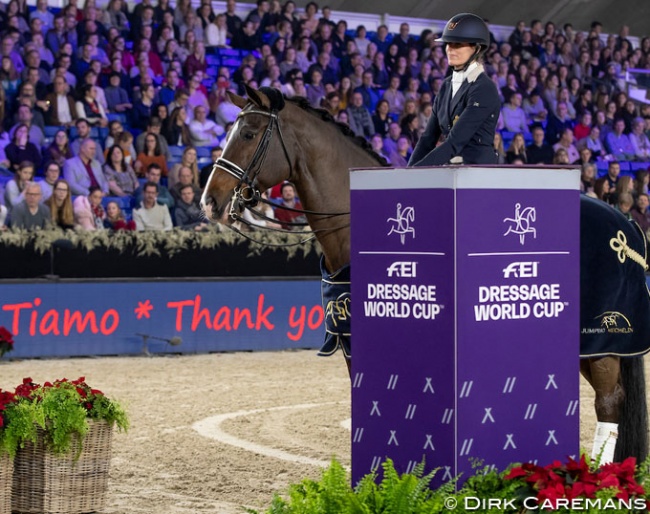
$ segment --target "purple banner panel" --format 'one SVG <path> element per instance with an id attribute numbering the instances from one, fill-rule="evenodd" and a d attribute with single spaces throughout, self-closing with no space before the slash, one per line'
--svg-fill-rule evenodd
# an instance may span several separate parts
<path id="1" fill-rule="evenodd" d="M 457 471 L 468 475 L 472 468 L 471 458 L 477 457 L 501 470 L 514 462 L 564 460 L 567 455 L 577 456 L 579 435 L 579 192 L 566 190 L 512 189 L 459 189 L 457 193 L 457 228 L 458 384 L 457 410 L 458 416 Z M 522 169 L 519 173 L 540 173 Z"/>
<path id="2" fill-rule="evenodd" d="M 421 188 L 422 172 L 393 172 L 393 182 L 410 189 L 372 189 L 352 191 L 352 317 L 353 321 L 352 428 L 352 467 L 354 483 L 387 458 L 392 458 L 399 472 L 408 472 L 425 458 L 428 469 L 443 465 L 448 479 L 452 477 L 454 424 L 454 275 L 453 191 L 450 187 L 432 189 L 445 175 L 429 177 L 428 189 Z M 380 186 L 386 172 L 362 172 L 369 188 Z"/>

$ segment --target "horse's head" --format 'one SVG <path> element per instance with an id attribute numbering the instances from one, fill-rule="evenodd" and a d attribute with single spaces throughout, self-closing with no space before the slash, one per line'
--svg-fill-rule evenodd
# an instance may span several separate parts
<path id="1" fill-rule="evenodd" d="M 284 107 L 284 100 L 280 92 L 274 89 L 264 88 L 256 90 L 246 87 L 247 99 L 228 92 L 231 101 L 242 109 L 228 135 L 222 157 L 217 160 L 203 194 L 201 203 L 209 219 L 228 223 L 232 221 L 228 215 L 232 201 L 236 210 L 242 211 L 248 201 L 254 201 L 257 194 L 289 178 L 291 173 L 291 165 L 280 127 L 280 112 Z"/>

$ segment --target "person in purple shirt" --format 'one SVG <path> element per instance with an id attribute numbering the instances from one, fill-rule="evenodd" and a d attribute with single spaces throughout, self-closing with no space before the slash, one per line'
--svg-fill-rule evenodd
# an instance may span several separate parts
<path id="1" fill-rule="evenodd" d="M 625 121 L 621 118 L 615 120 L 613 130 L 607 134 L 606 141 L 606 145 L 609 151 L 617 161 L 629 161 L 634 160 L 635 154 L 632 144 L 628 136 L 624 134 L 625 126 Z"/>

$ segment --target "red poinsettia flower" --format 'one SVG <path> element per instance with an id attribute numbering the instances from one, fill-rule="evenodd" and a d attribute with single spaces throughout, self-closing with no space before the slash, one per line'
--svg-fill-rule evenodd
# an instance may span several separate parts
<path id="1" fill-rule="evenodd" d="M 13 336 L 14 335 L 5 328 L 0 326 L 0 342 L 6 343 L 12 346 L 13 346 L 14 343 Z"/>

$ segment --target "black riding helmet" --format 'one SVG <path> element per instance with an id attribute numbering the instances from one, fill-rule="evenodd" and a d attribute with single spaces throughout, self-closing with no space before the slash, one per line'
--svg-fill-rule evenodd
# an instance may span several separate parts
<path id="1" fill-rule="evenodd" d="M 465 68 L 473 61 L 480 57 L 489 47 L 491 38 L 489 30 L 483 19 L 476 15 L 471 13 L 461 13 L 454 16 L 446 23 L 442 36 L 435 41 L 447 43 L 468 43 L 477 45 L 477 50 L 464 66 Z"/>

